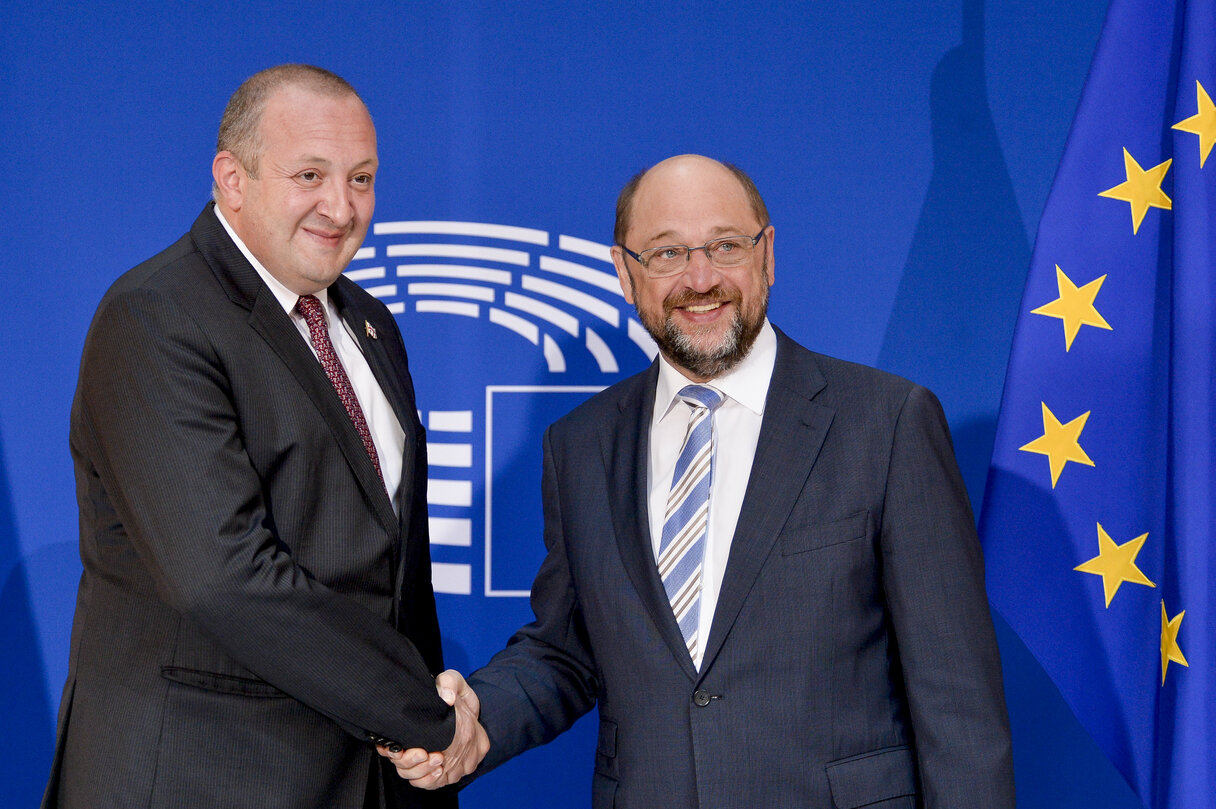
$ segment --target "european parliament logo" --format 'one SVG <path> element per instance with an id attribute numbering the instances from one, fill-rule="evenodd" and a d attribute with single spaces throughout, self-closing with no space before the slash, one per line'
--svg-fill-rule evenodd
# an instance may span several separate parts
<path id="1" fill-rule="evenodd" d="M 545 427 L 594 393 L 646 366 L 658 350 L 623 297 L 607 245 L 543 230 L 498 224 L 446 221 L 378 221 L 345 273 L 393 311 L 406 343 L 423 423 L 426 428 L 430 479 L 428 491 L 434 586 L 437 593 L 525 598 L 543 553 L 540 537 L 541 440 Z M 538 539 L 523 546 L 506 540 L 521 533 Z"/>

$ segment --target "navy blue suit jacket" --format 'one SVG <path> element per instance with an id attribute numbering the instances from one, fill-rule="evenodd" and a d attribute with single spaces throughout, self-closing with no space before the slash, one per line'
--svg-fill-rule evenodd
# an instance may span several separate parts
<path id="1" fill-rule="evenodd" d="M 547 554 L 531 591 L 536 621 L 520 630 L 507 647 L 472 677 L 492 745 L 482 773 L 521 751 L 549 740 L 598 702 L 600 723 L 592 792 L 594 807 L 703 807 L 745 809 L 780 807 L 1013 807 L 1012 758 L 998 654 L 983 585 L 981 553 L 942 411 L 930 391 L 873 369 L 811 353 L 778 331 L 778 352 L 753 465 L 700 672 L 693 668 L 655 567 L 646 508 L 648 441 L 658 365 L 603 392 L 551 426 L 545 437 L 543 485 Z"/>

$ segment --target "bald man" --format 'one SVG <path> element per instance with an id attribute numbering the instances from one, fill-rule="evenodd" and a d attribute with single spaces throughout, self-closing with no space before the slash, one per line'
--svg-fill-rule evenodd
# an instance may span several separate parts
<path id="1" fill-rule="evenodd" d="M 479 773 L 555 736 L 598 703 L 600 723 L 592 788 L 592 806 L 739 809 L 783 807 L 1008 809 L 1014 806 L 1011 749 L 997 649 L 986 599 L 980 550 L 941 407 L 930 392 L 902 378 L 806 351 L 767 322 L 767 301 L 775 277 L 774 230 L 756 186 L 741 170 L 690 154 L 666 160 L 629 181 L 618 200 L 613 258 L 623 290 L 661 350 L 651 368 L 604 391 L 549 428 L 544 441 L 545 559 L 531 591 L 536 618 L 466 684 L 447 674 L 440 681 L 477 692 L 492 748 Z M 446 783 L 443 755 L 410 750 L 396 757 L 399 772 L 423 787 Z"/>

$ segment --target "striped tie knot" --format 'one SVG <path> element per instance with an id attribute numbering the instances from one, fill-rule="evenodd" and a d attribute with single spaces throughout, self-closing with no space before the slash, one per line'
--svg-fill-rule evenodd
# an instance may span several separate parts
<path id="1" fill-rule="evenodd" d="M 686 386 L 679 391 L 678 396 L 691 406 L 695 408 L 699 406 L 705 408 L 712 414 L 723 402 L 725 398 L 723 394 L 708 386 L 694 384 Z"/>

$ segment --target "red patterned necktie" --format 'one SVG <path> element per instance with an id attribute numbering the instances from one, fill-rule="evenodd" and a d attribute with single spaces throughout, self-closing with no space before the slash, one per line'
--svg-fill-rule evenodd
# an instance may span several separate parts
<path id="1" fill-rule="evenodd" d="M 377 452 L 367 423 L 349 379 L 335 351 L 329 335 L 323 307 L 319 300 L 313 294 L 299 297 L 297 308 L 307 323 L 312 343 L 320 362 L 353 423 L 378 474 L 383 482 L 383 478 Z"/>

